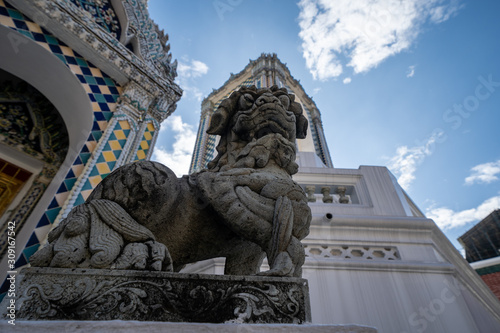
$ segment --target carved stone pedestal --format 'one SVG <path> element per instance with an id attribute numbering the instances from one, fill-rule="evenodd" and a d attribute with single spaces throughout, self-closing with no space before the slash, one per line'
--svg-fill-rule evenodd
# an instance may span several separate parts
<path id="1" fill-rule="evenodd" d="M 299 324 L 311 321 L 309 297 L 307 280 L 298 278 L 284 278 L 253 276 L 228 276 L 116 270 L 45 268 L 25 268 L 17 276 L 19 296 L 16 302 L 17 311 L 16 320 L 85 320 L 98 321 L 119 319 L 123 320 L 216 323 L 260 323 Z"/>

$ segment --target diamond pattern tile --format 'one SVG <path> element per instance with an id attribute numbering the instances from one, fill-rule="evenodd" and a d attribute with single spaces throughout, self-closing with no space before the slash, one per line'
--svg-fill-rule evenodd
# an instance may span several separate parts
<path id="1" fill-rule="evenodd" d="M 141 160 L 146 158 L 149 152 L 149 151 L 151 144 L 152 139 L 154 135 L 155 129 L 153 124 L 152 123 L 148 123 L 145 130 L 143 134 L 142 140 L 140 143 L 134 160 Z"/>
<path id="2" fill-rule="evenodd" d="M 39 221 L 35 230 L 17 262 L 16 267 L 22 266 L 29 262 L 29 257 L 38 249 L 41 238 L 45 237 L 48 225 L 53 223 L 60 211 L 63 204 L 91 156 L 110 121 L 116 106 L 116 101 L 120 94 L 122 88 L 108 76 L 79 54 L 21 13 L 4 0 L 0 0 L 0 23 L 18 32 L 34 41 L 59 58 L 76 76 L 89 96 L 94 111 L 94 124 L 88 139 L 59 188 L 56 195 Z M 103 151 L 103 161 L 95 165 L 92 171 L 94 175 L 87 180 L 78 196 L 76 204 L 83 203 L 97 183 L 110 173 L 122 151 L 131 129 L 127 121 L 119 121 L 110 140 Z M 5 282 L 0 289 L 0 301 L 6 289 Z"/>

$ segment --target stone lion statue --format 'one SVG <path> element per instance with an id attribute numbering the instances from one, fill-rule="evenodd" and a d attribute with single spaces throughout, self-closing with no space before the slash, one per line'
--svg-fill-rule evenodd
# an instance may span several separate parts
<path id="1" fill-rule="evenodd" d="M 168 168 L 158 162 L 138 161 L 118 168 L 105 178 L 95 189 L 84 204 L 75 207 L 61 223 L 49 233 L 47 245 L 33 255 L 30 261 L 32 266 L 159 270 L 178 271 L 187 264 L 215 257 L 226 257 L 225 274 L 244 275 L 301 276 L 305 254 L 300 240 L 308 235 L 311 218 L 306 196 L 301 187 L 292 180 L 291 175 L 297 172 L 295 140 L 306 136 L 307 120 L 302 114 L 302 108 L 284 88 L 257 89 L 253 86 L 240 88 L 223 101 L 212 117 L 208 133 L 220 136 L 216 157 L 205 170 L 179 178 Z M 271 269 L 259 273 L 262 261 L 266 255 Z"/>

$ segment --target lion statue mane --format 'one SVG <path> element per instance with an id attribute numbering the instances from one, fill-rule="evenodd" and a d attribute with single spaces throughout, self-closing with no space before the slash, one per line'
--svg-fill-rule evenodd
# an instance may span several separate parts
<path id="1" fill-rule="evenodd" d="M 303 189 L 290 176 L 297 172 L 296 155 L 296 139 L 305 138 L 308 124 L 301 107 L 285 89 L 276 87 L 258 89 L 254 86 L 240 88 L 223 101 L 213 115 L 207 133 L 220 136 L 217 148 L 218 155 L 209 163 L 207 169 L 179 178 L 168 168 L 158 162 L 140 161 L 117 168 L 97 186 L 84 204 L 74 207 L 65 219 L 49 233 L 47 244 L 31 257 L 30 264 L 36 266 L 180 271 L 186 264 L 217 257 L 226 257 L 225 274 L 244 275 L 301 276 L 305 254 L 300 240 L 308 235 L 311 215 Z M 267 255 L 269 271 L 259 272 L 262 262 Z"/>

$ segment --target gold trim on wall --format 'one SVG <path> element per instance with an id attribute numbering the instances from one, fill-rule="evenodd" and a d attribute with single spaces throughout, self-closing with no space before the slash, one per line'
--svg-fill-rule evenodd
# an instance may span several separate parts
<path id="1" fill-rule="evenodd" d="M 31 175 L 31 173 L 23 169 L 1 159 L 0 160 L 0 216 L 2 215 L 15 198 L 21 189 L 27 181 Z"/>

